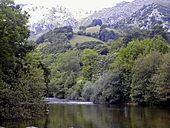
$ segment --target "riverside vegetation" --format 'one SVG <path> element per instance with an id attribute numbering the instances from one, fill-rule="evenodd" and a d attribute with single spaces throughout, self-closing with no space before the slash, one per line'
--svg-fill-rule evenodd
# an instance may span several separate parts
<path id="1" fill-rule="evenodd" d="M 30 118 L 39 115 L 41 107 L 41 100 L 44 94 L 43 94 L 45 87 L 44 77 L 44 73 L 40 65 L 39 61 L 38 56 L 34 56 L 32 53 L 34 46 L 30 45 L 27 40 L 29 36 L 29 31 L 27 27 L 27 22 L 28 18 L 26 13 L 21 13 L 21 10 L 19 8 L 9 1 L 1 1 L 0 8 L 0 119 L 7 119 L 18 118 L 16 119 Z"/>
<path id="2" fill-rule="evenodd" d="M 108 25 L 102 24 L 102 20 L 98 19 L 94 20 L 89 26 L 81 26 L 77 32 L 74 32 L 71 26 L 56 28 L 42 35 L 33 43 L 27 40 L 29 36 L 29 32 L 27 24 L 28 17 L 26 12 L 22 13 L 20 7 L 5 0 L 0 3 L 0 79 L 0 119 L 6 119 L 17 118 L 21 119 L 26 118 L 32 118 L 41 114 L 42 109 L 42 105 L 41 101 L 44 96 L 49 97 L 54 97 L 75 100 L 91 101 L 95 103 L 106 104 L 113 104 L 136 103 L 144 105 L 168 105 L 170 100 L 170 47 L 168 38 L 169 34 L 161 26 L 156 26 L 149 30 L 140 30 L 135 28 L 128 30 L 116 30 Z M 80 41 L 75 42 L 72 40 L 77 36 Z M 95 27 L 99 30 L 94 32 Z M 88 29 L 92 27 L 94 29 Z"/>

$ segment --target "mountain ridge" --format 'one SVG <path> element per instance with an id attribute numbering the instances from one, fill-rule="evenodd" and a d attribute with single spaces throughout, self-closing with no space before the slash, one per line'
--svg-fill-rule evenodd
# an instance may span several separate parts
<path id="1" fill-rule="evenodd" d="M 162 0 L 135 0 L 131 2 L 124 2 L 126 1 L 117 4 L 117 5 L 111 8 L 106 8 L 99 11 L 82 20 L 80 24 L 85 26 L 89 24 L 88 23 L 92 22 L 93 19 L 101 19 L 104 24 L 115 24 L 121 20 L 128 18 L 128 17 L 140 9 L 144 6 L 146 5 L 146 6 L 153 3 L 158 3 L 162 5 L 170 6 L 170 1 L 166 0 L 160 1 Z"/>
<path id="2" fill-rule="evenodd" d="M 28 23 L 30 31 L 31 31 L 31 35 L 33 35 L 37 34 L 42 31 L 51 30 L 57 27 L 70 26 L 74 27 L 72 28 L 77 28 L 78 25 L 79 27 L 78 22 L 84 17 L 86 17 L 90 15 L 94 11 L 86 11 L 82 9 L 80 10 L 75 10 L 77 9 L 72 10 L 72 11 L 65 7 L 56 3 L 52 6 L 43 5 L 25 4 L 18 4 L 22 10 L 28 12 L 29 16 L 29 23 Z"/>
<path id="3" fill-rule="evenodd" d="M 56 5 L 58 4 L 51 6 L 53 7 L 40 6 L 36 6 L 32 4 L 30 5 L 22 5 L 23 10 L 28 11 L 28 12 L 30 16 L 29 24 L 29 28 L 31 32 L 31 36 L 39 33 L 43 31 L 51 30 L 57 27 L 70 26 L 74 28 L 78 28 L 80 26 L 88 26 L 95 19 L 101 19 L 104 25 L 105 24 L 111 25 L 113 26 L 118 23 L 122 22 L 124 20 L 129 18 L 139 10 L 143 8 L 144 6 L 148 6 L 153 3 L 168 7 L 170 6 L 170 1 L 168 0 L 135 0 L 131 2 L 128 2 L 124 1 L 117 4 L 114 7 L 110 8 L 105 8 L 101 10 L 95 12 L 91 11 L 87 12 L 83 10 L 78 10 L 80 11 L 75 10 L 72 12 L 68 9 L 62 6 Z"/>
<path id="4" fill-rule="evenodd" d="M 167 7 L 156 3 L 152 3 L 152 4 L 145 6 L 137 11 L 129 17 L 125 19 L 120 21 L 115 25 L 113 25 L 117 28 L 127 28 L 134 27 L 142 29 L 148 30 L 154 27 L 155 26 L 161 26 L 169 32 L 170 32 L 170 8 Z"/>

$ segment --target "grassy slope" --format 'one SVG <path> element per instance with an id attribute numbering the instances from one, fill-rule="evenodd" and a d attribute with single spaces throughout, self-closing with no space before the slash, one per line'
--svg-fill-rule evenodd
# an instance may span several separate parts
<path id="1" fill-rule="evenodd" d="M 71 44 L 74 45 L 77 43 L 81 43 L 89 41 L 97 41 L 102 42 L 102 41 L 95 38 L 85 36 L 75 35 L 74 35 L 72 39 L 70 41 Z"/>
<path id="2" fill-rule="evenodd" d="M 90 27 L 86 29 L 86 33 L 89 33 L 87 32 L 92 33 L 99 33 L 100 29 L 100 26 L 93 26 L 95 27 Z M 110 28 L 106 28 L 106 29 L 111 31 L 111 30 L 120 35 L 124 36 L 125 34 L 123 31 L 115 29 Z"/>
<path id="3" fill-rule="evenodd" d="M 100 29 L 100 26 L 93 26 L 95 27 L 90 27 L 86 29 L 86 33 L 89 33 L 87 32 L 92 33 L 99 33 Z"/>

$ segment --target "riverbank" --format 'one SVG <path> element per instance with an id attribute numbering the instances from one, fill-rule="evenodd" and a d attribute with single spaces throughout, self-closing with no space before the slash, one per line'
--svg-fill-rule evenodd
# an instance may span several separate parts
<path id="1" fill-rule="evenodd" d="M 92 102 L 88 102 L 78 101 L 65 99 L 51 98 L 44 98 L 43 102 L 45 102 L 47 104 L 74 104 L 87 105 L 94 105 L 94 103 Z"/>

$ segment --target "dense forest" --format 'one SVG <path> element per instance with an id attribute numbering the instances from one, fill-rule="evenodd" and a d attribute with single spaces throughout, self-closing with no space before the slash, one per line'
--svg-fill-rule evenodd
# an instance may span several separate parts
<path id="1" fill-rule="evenodd" d="M 170 47 L 169 34 L 160 26 L 155 26 L 149 30 L 142 30 L 135 28 L 127 30 L 115 30 L 112 26 L 103 24 L 100 19 L 96 19 L 87 26 L 80 26 L 76 32 L 71 26 L 56 28 L 38 37 L 35 42 L 28 40 L 29 36 L 29 32 L 27 24 L 28 20 L 28 15 L 26 12 L 22 12 L 19 6 L 17 6 L 13 3 L 3 0 L 0 5 L 0 119 L 23 118 L 32 118 L 40 114 L 42 107 L 42 99 L 45 97 L 55 97 L 63 99 L 79 100 L 86 101 L 91 101 L 97 104 L 119 104 L 132 103 L 144 105 L 168 105 L 170 101 Z"/>
<path id="2" fill-rule="evenodd" d="M 170 59 L 169 46 L 166 34 L 162 29 L 163 28 L 157 26 L 150 31 L 133 30 L 130 33 L 123 37 L 117 36 L 110 42 L 105 42 L 89 41 L 82 43 L 71 44 L 70 40 L 74 34 L 73 30 L 69 27 L 57 28 L 43 35 L 44 42 L 39 45 L 34 52 L 35 55 L 40 57 L 43 64 L 47 66 L 49 73 L 48 80 L 49 96 L 77 100 L 92 101 L 95 103 L 110 104 L 135 103 L 148 105 L 153 104 L 159 105 L 169 103 L 169 69 Z"/>

